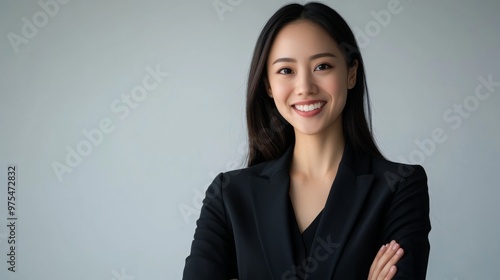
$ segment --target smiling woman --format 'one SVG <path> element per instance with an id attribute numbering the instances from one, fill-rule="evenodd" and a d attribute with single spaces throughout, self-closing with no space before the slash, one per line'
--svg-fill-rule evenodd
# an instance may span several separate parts
<path id="1" fill-rule="evenodd" d="M 257 41 L 250 69 L 247 92 L 247 122 L 249 142 L 248 168 L 219 174 L 208 188 L 192 244 L 191 253 L 186 260 L 184 279 L 354 279 L 425 279 L 429 250 L 428 234 L 431 228 L 429 218 L 429 203 L 426 174 L 421 166 L 396 163 L 386 160 L 377 148 L 371 132 L 369 104 L 362 57 L 352 32 L 340 15 L 330 8 L 320 3 L 309 3 L 305 5 L 290 4 L 277 11 L 266 24 Z"/>

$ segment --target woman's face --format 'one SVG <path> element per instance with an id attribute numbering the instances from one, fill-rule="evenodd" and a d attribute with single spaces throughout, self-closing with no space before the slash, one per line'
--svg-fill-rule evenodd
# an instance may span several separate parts
<path id="1" fill-rule="evenodd" d="M 291 23 L 282 28 L 277 35 L 272 45 L 267 63 L 268 94 L 273 98 L 279 112 L 294 128 L 296 134 L 300 133 L 310 135 L 333 132 L 342 132 L 342 125 L 341 114 L 347 99 L 347 91 L 355 85 L 357 63 L 348 70 L 346 61 L 337 43 L 321 27 L 310 21 L 304 20 L 299 20 Z"/>

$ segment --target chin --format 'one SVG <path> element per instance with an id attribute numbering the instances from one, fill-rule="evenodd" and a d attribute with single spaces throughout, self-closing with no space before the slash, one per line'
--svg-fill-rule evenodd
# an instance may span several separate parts
<path id="1" fill-rule="evenodd" d="M 321 128 L 303 127 L 294 127 L 294 130 L 296 135 L 299 134 L 311 136 L 318 135 L 327 130 L 325 128 Z"/>
<path id="2" fill-rule="evenodd" d="M 298 133 L 304 135 L 311 136 L 315 136 L 325 134 L 338 133 L 339 129 L 341 130 L 342 130 L 341 125 L 340 128 L 336 125 L 339 123 L 337 122 L 342 120 L 338 119 L 338 120 L 332 123 L 322 123 L 314 125 L 309 124 L 305 124 L 294 126 L 293 125 L 296 136 L 297 134 Z"/>

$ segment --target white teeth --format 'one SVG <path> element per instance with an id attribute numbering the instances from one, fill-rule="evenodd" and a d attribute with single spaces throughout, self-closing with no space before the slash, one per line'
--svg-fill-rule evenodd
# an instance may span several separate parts
<path id="1" fill-rule="evenodd" d="M 294 105 L 296 109 L 298 109 L 300 111 L 307 112 L 315 110 L 323 106 L 325 104 L 322 102 L 318 102 L 313 104 L 307 105 Z"/>

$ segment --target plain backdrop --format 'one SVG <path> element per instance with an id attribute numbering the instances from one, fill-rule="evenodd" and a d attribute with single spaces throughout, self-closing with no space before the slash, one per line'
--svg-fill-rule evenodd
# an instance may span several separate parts
<path id="1" fill-rule="evenodd" d="M 288 1 L 241 0 L 145 1 L 95 1 L 72 0 L 10 1 L 2 0 L 0 7 L 0 279 L 117 280 L 180 279 L 189 250 L 205 189 L 217 173 L 244 166 L 246 149 L 245 107 L 245 88 L 251 55 L 259 32 L 270 16 Z M 355 1 L 323 1 L 339 12 L 356 32 L 364 57 L 373 110 L 374 133 L 383 152 L 391 160 L 423 164 L 429 177 L 432 228 L 428 279 L 499 279 L 500 242 L 498 170 L 500 166 L 500 70 L 499 1 L 359 0 Z M 16 165 L 16 273 L 7 270 L 11 233 L 7 226 L 7 167 Z"/>

